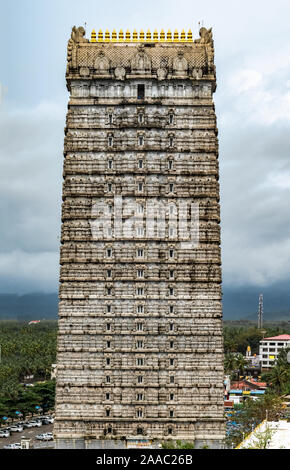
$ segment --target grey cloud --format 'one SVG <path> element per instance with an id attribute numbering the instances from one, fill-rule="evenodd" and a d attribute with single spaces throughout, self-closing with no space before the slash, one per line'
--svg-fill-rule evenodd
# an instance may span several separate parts
<path id="1" fill-rule="evenodd" d="M 56 104 L 43 103 L 34 108 L 0 113 L 1 138 L 0 161 L 2 170 L 0 176 L 0 218 L 1 222 L 0 239 L 0 278 L 4 279 L 1 283 L 1 291 L 28 292 L 39 290 L 51 291 L 56 289 L 58 274 L 58 254 L 59 250 L 62 164 L 63 131 L 65 110 L 64 106 Z"/>

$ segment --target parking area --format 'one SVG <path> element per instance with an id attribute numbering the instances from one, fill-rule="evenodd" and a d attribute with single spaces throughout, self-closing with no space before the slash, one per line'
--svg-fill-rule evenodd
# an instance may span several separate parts
<path id="1" fill-rule="evenodd" d="M 0 437 L 0 449 L 3 449 L 7 445 L 16 443 L 20 443 L 23 436 L 28 439 L 31 439 L 30 443 L 30 447 L 33 448 L 34 446 L 44 442 L 44 441 L 37 439 L 36 440 L 36 436 L 41 434 L 48 433 L 52 433 L 53 428 L 53 424 L 52 423 L 48 424 L 43 424 L 40 426 L 32 427 L 28 428 L 24 428 L 23 431 L 15 431 L 11 432 L 9 437 Z M 4 429 L 2 427 L 1 431 Z"/>

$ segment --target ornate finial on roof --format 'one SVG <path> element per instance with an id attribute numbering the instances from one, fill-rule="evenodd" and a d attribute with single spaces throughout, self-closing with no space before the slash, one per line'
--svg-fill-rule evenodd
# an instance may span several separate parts
<path id="1" fill-rule="evenodd" d="M 140 41 L 144 41 L 145 39 L 145 35 L 143 30 L 141 29 L 140 33 L 139 38 Z"/>
<path id="2" fill-rule="evenodd" d="M 112 40 L 111 38 L 112 42 L 116 42 L 117 40 L 117 34 L 115 29 L 113 29 L 112 36 Z"/>
<path id="3" fill-rule="evenodd" d="M 91 33 L 91 41 L 89 42 L 97 42 L 96 37 L 96 31 L 93 29 Z"/>
<path id="4" fill-rule="evenodd" d="M 187 41 L 189 42 L 193 42 L 193 38 L 191 29 L 189 29 L 187 37 Z"/>
<path id="5" fill-rule="evenodd" d="M 107 28 L 104 36 L 101 28 L 99 31 L 97 40 L 95 30 L 92 31 L 90 43 L 91 42 L 133 42 L 193 42 L 203 44 L 208 44 L 213 43 L 212 36 L 212 30 L 201 27 L 199 32 L 200 38 L 194 41 L 191 29 L 189 29 L 187 36 L 183 28 L 179 36 L 179 34 L 176 28 L 173 35 L 170 28 L 166 34 L 163 28 L 160 33 L 155 29 L 152 35 L 148 28 L 146 35 L 142 29 L 139 34 L 139 36 L 135 28 L 131 36 L 130 30 L 127 29 L 125 36 L 121 28 L 118 37 L 115 28 L 110 37 L 110 33 Z M 75 26 L 72 28 L 71 43 L 84 42 L 90 42 L 83 36 L 85 35 L 85 31 L 83 27 L 76 28 Z"/>
<path id="6" fill-rule="evenodd" d="M 137 42 L 138 40 L 138 35 L 136 29 L 134 29 L 132 37 L 133 42 Z"/>
<path id="7" fill-rule="evenodd" d="M 149 41 L 150 43 L 151 39 L 151 33 L 149 29 L 148 28 L 146 35 L 146 41 Z"/>

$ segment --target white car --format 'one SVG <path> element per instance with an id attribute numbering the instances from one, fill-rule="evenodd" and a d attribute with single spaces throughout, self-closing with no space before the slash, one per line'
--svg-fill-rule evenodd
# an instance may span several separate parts
<path id="1" fill-rule="evenodd" d="M 45 441 L 49 440 L 53 440 L 53 436 L 52 433 L 44 433 L 39 435 L 38 436 L 37 434 L 36 439 Z"/>
<path id="2" fill-rule="evenodd" d="M 36 421 L 32 421 L 28 422 L 30 423 L 32 427 L 38 427 L 42 426 L 42 422 L 40 421 L 38 421 L 34 420 Z"/>
<path id="3" fill-rule="evenodd" d="M 29 423 L 31 422 L 27 422 L 25 423 L 24 424 L 25 429 L 26 428 L 30 428 L 33 427 L 33 424 Z"/>
<path id="4" fill-rule="evenodd" d="M 17 425 L 12 426 L 10 427 L 10 431 L 15 432 L 23 432 L 23 426 Z"/>
<path id="5" fill-rule="evenodd" d="M 44 419 L 50 423 L 52 423 L 50 424 L 54 423 L 54 418 L 50 416 L 47 416 L 42 419 Z"/>
<path id="6" fill-rule="evenodd" d="M 3 447 L 5 449 L 21 449 L 21 444 L 19 443 L 12 443 L 14 444 L 10 444 Z"/>
<path id="7" fill-rule="evenodd" d="M 10 436 L 10 432 L 7 430 L 4 431 L 3 429 L 1 432 L 0 430 L 0 438 L 4 437 L 6 438 Z"/>

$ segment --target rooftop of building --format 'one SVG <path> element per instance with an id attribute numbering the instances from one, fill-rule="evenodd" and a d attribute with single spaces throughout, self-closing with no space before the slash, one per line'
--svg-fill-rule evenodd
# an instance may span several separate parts
<path id="1" fill-rule="evenodd" d="M 286 334 L 281 334 L 283 335 L 280 335 L 272 337 L 263 338 L 262 341 L 274 340 L 279 341 L 290 341 L 290 335 Z"/>
<path id="2" fill-rule="evenodd" d="M 241 394 L 257 395 L 261 395 L 265 393 L 265 390 L 252 390 L 236 389 L 234 388 L 229 391 L 229 395 L 234 394 L 243 395 Z"/>
<path id="3" fill-rule="evenodd" d="M 234 390 L 251 390 L 264 389 L 267 387 L 267 383 L 265 382 L 259 382 L 253 379 L 244 379 L 239 381 L 231 383 L 231 389 Z"/>

